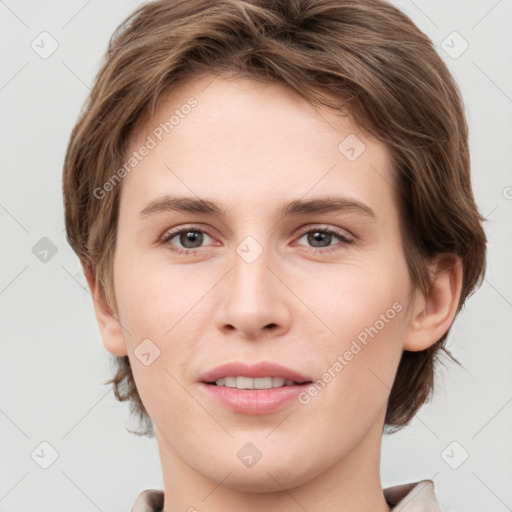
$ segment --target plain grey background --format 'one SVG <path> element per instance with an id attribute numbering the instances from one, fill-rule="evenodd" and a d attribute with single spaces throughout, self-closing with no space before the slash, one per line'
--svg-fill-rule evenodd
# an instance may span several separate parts
<path id="1" fill-rule="evenodd" d="M 61 188 L 62 165 L 68 137 L 91 86 L 112 31 L 141 2 L 134 0 L 0 0 L 0 103 L 1 113 L 0 156 L 1 160 L 0 219 L 2 235 L 0 278 L 0 305 L 2 314 L 0 368 L 0 512 L 126 511 L 144 488 L 163 488 L 156 440 L 130 435 L 125 429 L 137 427 L 126 404 L 117 403 L 109 386 L 101 384 L 111 376 L 110 356 L 103 348 L 96 325 L 92 304 L 78 260 L 65 240 Z M 430 36 L 461 88 L 470 125 L 473 184 L 478 206 L 487 219 L 488 265 L 486 280 L 454 324 L 448 346 L 464 366 L 463 370 L 452 364 L 440 369 L 439 385 L 433 401 L 423 408 L 409 427 L 383 440 L 382 465 L 383 487 L 432 477 L 443 511 L 512 511 L 512 342 L 512 110 L 512 0 L 402 0 L 393 2 Z"/>

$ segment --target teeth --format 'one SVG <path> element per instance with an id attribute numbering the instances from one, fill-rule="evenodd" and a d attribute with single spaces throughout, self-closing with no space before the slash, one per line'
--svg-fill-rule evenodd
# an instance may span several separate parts
<path id="1" fill-rule="evenodd" d="M 266 389 L 294 385 L 293 381 L 280 377 L 273 377 L 253 378 L 242 376 L 230 376 L 228 377 L 218 379 L 215 383 L 217 386 L 221 386 L 240 389 Z"/>

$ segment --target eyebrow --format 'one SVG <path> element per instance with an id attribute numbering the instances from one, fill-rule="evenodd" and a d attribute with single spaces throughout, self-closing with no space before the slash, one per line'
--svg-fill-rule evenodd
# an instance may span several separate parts
<path id="1" fill-rule="evenodd" d="M 283 205 L 280 210 L 281 216 L 297 216 L 307 214 L 319 214 L 344 211 L 360 213 L 374 220 L 378 217 L 370 207 L 365 204 L 350 198 L 334 196 L 317 197 L 310 200 L 295 200 Z M 175 211 L 189 213 L 200 213 L 223 217 L 227 217 L 227 212 L 215 203 L 204 199 L 191 197 L 182 197 L 166 195 L 150 202 L 139 214 L 144 218 L 159 212 Z"/>

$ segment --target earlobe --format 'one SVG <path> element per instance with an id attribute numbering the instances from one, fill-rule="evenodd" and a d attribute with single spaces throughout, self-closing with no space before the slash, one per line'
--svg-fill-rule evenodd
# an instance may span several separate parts
<path id="1" fill-rule="evenodd" d="M 419 351 L 427 349 L 439 340 L 449 329 L 457 312 L 462 286 L 462 280 L 463 276 L 462 263 L 459 257 L 452 255 L 441 255 L 431 264 L 432 282 L 432 287 L 427 297 L 418 290 L 413 306 L 404 344 L 404 350 L 413 351 Z"/>
<path id="2" fill-rule="evenodd" d="M 126 356 L 127 352 L 126 345 L 123 337 L 122 328 L 115 314 L 107 303 L 105 296 L 100 287 L 96 281 L 94 273 L 90 267 L 82 266 L 91 294 L 96 318 L 104 346 L 107 351 L 116 356 Z"/>

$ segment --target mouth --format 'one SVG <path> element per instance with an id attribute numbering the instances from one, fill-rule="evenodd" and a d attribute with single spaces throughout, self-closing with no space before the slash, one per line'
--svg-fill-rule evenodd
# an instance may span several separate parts
<path id="1" fill-rule="evenodd" d="M 263 390 L 268 389 L 302 385 L 311 383 L 313 381 L 303 381 L 299 382 L 291 380 L 281 376 L 270 377 L 261 377 L 253 378 L 245 376 L 227 376 L 211 382 L 204 382 L 207 384 L 222 387 L 249 390 Z"/>
<path id="2" fill-rule="evenodd" d="M 246 362 L 233 361 L 221 365 L 201 375 L 198 381 L 211 385 L 241 389 L 267 389 L 290 386 L 299 385 L 312 382 L 312 378 L 293 369 L 273 362 L 262 361 L 255 364 Z"/>
<path id="3" fill-rule="evenodd" d="M 312 378 L 293 369 L 274 363 L 265 361 L 254 364 L 237 361 L 233 361 L 217 367 L 203 374 L 199 379 L 201 392 L 221 406 L 239 414 L 254 415 L 270 414 L 276 412 L 293 403 L 306 386 L 313 382 Z"/>

